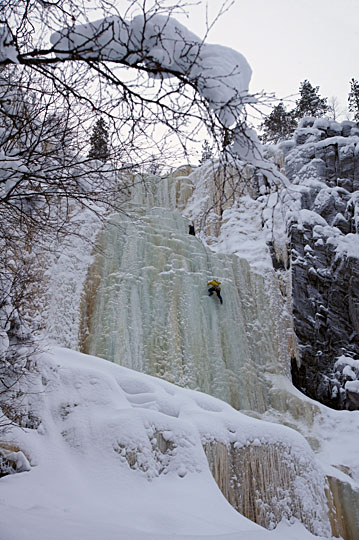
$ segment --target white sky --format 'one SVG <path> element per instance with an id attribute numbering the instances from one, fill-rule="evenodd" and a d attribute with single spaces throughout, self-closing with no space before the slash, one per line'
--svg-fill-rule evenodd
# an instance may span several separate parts
<path id="1" fill-rule="evenodd" d="M 314 86 L 320 86 L 319 93 L 323 97 L 337 96 L 342 107 L 347 107 L 347 99 L 350 88 L 349 79 L 359 77 L 358 53 L 359 37 L 359 0 L 234 0 L 233 6 L 217 21 L 208 38 L 209 42 L 228 46 L 242 53 L 251 65 L 253 72 L 250 90 L 255 93 L 264 90 L 268 93 L 274 92 L 279 99 L 298 93 L 300 82 L 306 79 Z M 183 21 L 195 34 L 203 35 L 205 24 L 205 5 L 191 8 L 190 20 Z M 213 17 L 222 4 L 222 0 L 208 0 L 209 16 Z"/>

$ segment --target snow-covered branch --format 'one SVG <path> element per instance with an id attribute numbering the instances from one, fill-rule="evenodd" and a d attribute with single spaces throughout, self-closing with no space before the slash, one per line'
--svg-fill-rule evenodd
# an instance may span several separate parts
<path id="1" fill-rule="evenodd" d="M 177 77 L 193 86 L 207 102 L 223 124 L 228 128 L 238 121 L 240 113 L 245 103 L 252 100 L 247 92 L 251 76 L 251 68 L 242 54 L 227 47 L 205 43 L 174 18 L 161 15 L 151 15 L 148 20 L 145 15 L 139 15 L 129 22 L 119 17 L 110 17 L 84 25 L 67 28 L 53 34 L 51 40 L 55 57 L 62 60 L 75 59 L 120 63 L 131 67 L 147 70 L 151 78 L 160 78 Z"/>

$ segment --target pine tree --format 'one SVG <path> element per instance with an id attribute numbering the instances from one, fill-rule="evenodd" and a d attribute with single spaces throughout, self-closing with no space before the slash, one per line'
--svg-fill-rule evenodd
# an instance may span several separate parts
<path id="1" fill-rule="evenodd" d="M 213 154 L 212 149 L 208 141 L 209 140 L 205 140 L 202 145 L 202 153 L 200 161 L 200 164 L 202 164 L 209 160 L 213 157 Z"/>
<path id="2" fill-rule="evenodd" d="M 159 158 L 154 155 L 152 155 L 150 161 L 148 169 L 148 173 L 156 176 L 160 175 L 161 170 L 162 166 L 158 159 Z"/>
<path id="3" fill-rule="evenodd" d="M 288 112 L 285 109 L 282 101 L 279 104 L 275 106 L 270 114 L 266 118 L 259 128 L 264 131 L 260 139 L 265 143 L 276 143 L 281 140 L 288 138 L 292 133 L 296 127 L 297 124 L 292 111 Z"/>
<path id="4" fill-rule="evenodd" d="M 92 159 L 96 159 L 100 160 L 105 163 L 109 159 L 108 141 L 109 135 L 107 126 L 103 119 L 99 118 L 96 122 L 93 128 L 92 134 L 90 140 L 91 147 L 89 152 L 88 157 Z"/>
<path id="5" fill-rule="evenodd" d="M 293 112 L 296 119 L 302 118 L 306 116 L 319 117 L 324 115 L 328 111 L 327 98 L 321 98 L 319 94 L 319 86 L 313 87 L 308 80 L 304 80 L 300 85 L 299 94 L 300 92 L 300 98 L 296 102 L 296 106 Z"/>
<path id="6" fill-rule="evenodd" d="M 350 112 L 354 113 L 354 121 L 359 122 L 359 82 L 353 78 L 350 82 L 351 88 L 351 90 L 348 96 L 349 110 Z"/>

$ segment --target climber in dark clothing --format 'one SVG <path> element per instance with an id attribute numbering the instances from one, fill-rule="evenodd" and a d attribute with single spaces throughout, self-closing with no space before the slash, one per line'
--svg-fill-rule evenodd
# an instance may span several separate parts
<path id="1" fill-rule="evenodd" d="M 189 234 L 195 236 L 195 228 L 193 223 L 192 222 L 189 226 Z"/>
<path id="2" fill-rule="evenodd" d="M 221 291 L 221 287 L 220 289 L 221 282 L 218 281 L 213 279 L 207 283 L 207 286 L 211 286 L 210 287 L 208 290 L 209 296 L 212 296 L 214 292 L 216 293 L 218 298 L 219 298 L 221 304 L 223 304 L 223 300 L 220 293 Z"/>

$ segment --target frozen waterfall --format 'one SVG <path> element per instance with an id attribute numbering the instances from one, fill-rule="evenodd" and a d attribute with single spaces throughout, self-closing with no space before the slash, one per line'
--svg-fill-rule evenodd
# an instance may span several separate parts
<path id="1" fill-rule="evenodd" d="M 145 183 L 140 182 L 133 188 L 125 212 L 111 216 L 99 240 L 99 252 L 89 274 L 82 307 L 81 346 L 83 351 L 148 374 L 155 375 L 180 385 L 205 392 L 225 400 L 238 409 L 264 412 L 269 406 L 267 372 L 288 374 L 289 368 L 288 337 L 283 319 L 283 299 L 274 273 L 269 271 L 266 276 L 252 272 L 247 261 L 236 256 L 215 254 L 197 238 L 188 234 L 188 221 L 181 213 L 193 190 L 189 178 L 174 175 L 165 179 L 153 177 Z M 213 278 L 220 279 L 224 304 L 220 304 L 216 296 L 208 297 L 206 282 Z"/>
<path id="2" fill-rule="evenodd" d="M 218 397 L 252 416 L 291 427 L 303 434 L 315 452 L 324 451 L 324 462 L 327 458 L 324 442 L 338 432 L 339 418 L 302 394 L 291 385 L 289 364 L 291 356 L 296 354 L 290 307 L 290 272 L 272 270 L 267 264 L 253 266 L 253 253 L 246 258 L 234 255 L 216 253 L 197 237 L 188 234 L 189 217 L 194 207 L 206 213 L 212 206 L 216 184 L 203 170 L 193 174 L 181 169 L 167 178 L 153 177 L 130 179 L 128 197 L 122 212 L 111 216 L 98 237 L 96 253 L 87 273 L 79 311 L 79 278 L 83 282 L 88 266 L 83 265 L 73 273 L 57 270 L 54 275 L 55 300 L 71 291 L 71 308 L 47 310 L 49 334 L 64 344 L 79 333 L 79 341 L 75 346 L 84 352 L 110 360 L 115 363 Z M 273 527 L 284 518 L 297 517 L 312 532 L 327 535 L 330 528 L 347 540 L 354 540 L 357 527 L 357 498 L 350 477 L 341 472 L 342 459 L 331 460 L 324 472 L 308 450 L 307 465 L 289 430 L 282 441 L 247 435 L 239 445 L 230 427 L 214 434 L 205 427 L 201 433 L 201 442 L 214 478 L 227 499 L 240 513 L 266 527 Z M 238 201 L 229 200 L 237 215 L 251 221 L 251 226 L 237 229 L 236 247 L 241 247 L 242 231 L 252 231 L 253 245 L 256 249 L 263 240 L 260 217 L 242 189 L 238 189 Z M 164 411 L 162 396 L 157 403 L 152 392 L 137 392 L 130 390 L 130 401 L 136 409 Z M 222 281 L 223 306 L 215 296 L 208 297 L 207 282 L 213 278 Z M 224 211 L 220 234 L 222 239 L 231 234 L 231 221 L 227 220 Z M 211 417 L 219 413 L 207 399 L 202 407 Z M 214 207 L 210 222 L 212 232 L 217 230 L 216 216 L 220 214 Z M 178 409 L 169 405 L 165 413 L 174 419 L 178 417 Z M 65 260 L 83 261 L 83 253 L 78 248 L 78 254 Z M 136 458 L 131 446 L 128 451 L 130 464 Z M 342 460 L 345 466 L 351 465 L 350 454 Z M 82 316 L 75 318 L 71 315 L 80 311 Z M 270 431 L 277 428 L 266 423 Z M 354 466 L 350 473 L 357 474 Z"/>

